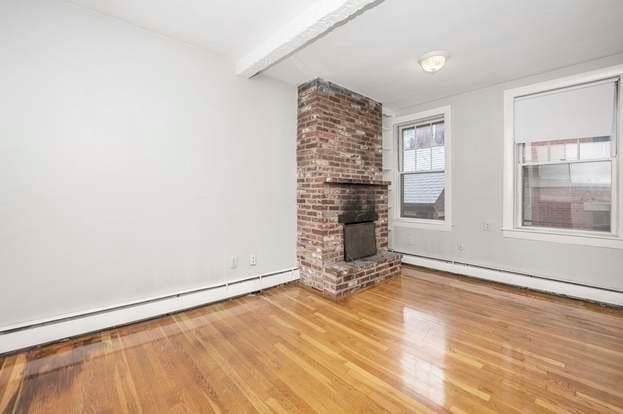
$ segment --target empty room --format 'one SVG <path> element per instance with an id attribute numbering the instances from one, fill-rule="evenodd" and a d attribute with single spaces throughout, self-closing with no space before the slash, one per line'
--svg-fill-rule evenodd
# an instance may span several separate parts
<path id="1" fill-rule="evenodd" d="M 562 414 L 623 412 L 623 0 L 0 0 L 0 413 L 443 413 Z"/>

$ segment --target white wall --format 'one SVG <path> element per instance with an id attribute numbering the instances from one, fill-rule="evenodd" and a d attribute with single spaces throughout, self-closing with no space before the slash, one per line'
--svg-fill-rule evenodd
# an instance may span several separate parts
<path id="1" fill-rule="evenodd" d="M 453 179 L 452 232 L 422 230 L 395 226 L 392 233 L 394 249 L 406 253 L 525 273 L 533 275 L 623 291 L 623 250 L 504 238 L 501 231 L 502 223 L 503 179 L 503 91 L 507 89 L 623 63 L 623 54 L 548 73 L 446 98 L 397 111 L 398 116 L 422 111 L 451 104 L 452 118 L 452 159 Z M 483 222 L 490 225 L 491 231 L 483 231 Z M 464 247 L 462 252 L 456 247 L 460 244 Z"/>
<path id="2" fill-rule="evenodd" d="M 54 0 L 5 0 L 0 3 L 0 239 L 0 327 L 132 301 L 296 266 L 295 178 L 296 89 L 268 79 L 247 80 L 235 76 L 233 66 L 227 59 L 68 3 Z M 257 267 L 248 266 L 250 253 L 257 254 Z M 239 256 L 239 268 L 231 270 L 231 257 Z"/>

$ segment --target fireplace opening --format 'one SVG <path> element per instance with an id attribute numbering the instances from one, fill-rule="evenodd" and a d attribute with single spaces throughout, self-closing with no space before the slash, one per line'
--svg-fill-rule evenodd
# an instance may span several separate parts
<path id="1" fill-rule="evenodd" d="M 374 255 L 377 254 L 375 228 L 375 223 L 371 221 L 367 222 L 344 224 L 344 260 L 348 262 Z"/>

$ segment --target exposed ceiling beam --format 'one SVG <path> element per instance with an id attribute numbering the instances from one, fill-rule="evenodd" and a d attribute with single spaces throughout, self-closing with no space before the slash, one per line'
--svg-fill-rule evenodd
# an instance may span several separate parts
<path id="1" fill-rule="evenodd" d="M 384 0 L 320 0 L 303 13 L 297 16 L 279 29 L 269 38 L 249 53 L 238 60 L 236 67 L 236 74 L 250 78 L 261 72 L 280 60 L 304 46 L 311 41 L 326 33 L 347 20 L 366 9 L 381 3 Z"/>

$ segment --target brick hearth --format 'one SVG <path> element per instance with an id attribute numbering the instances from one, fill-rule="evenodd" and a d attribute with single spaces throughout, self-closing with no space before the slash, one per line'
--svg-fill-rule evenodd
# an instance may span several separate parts
<path id="1" fill-rule="evenodd" d="M 396 275 L 400 272 L 400 255 L 388 251 L 388 182 L 383 181 L 382 170 L 382 104 L 320 78 L 299 86 L 297 151 L 298 167 L 298 183 L 297 198 L 298 230 L 297 253 L 303 283 L 316 289 L 328 296 L 337 299 Z M 343 229 L 340 216 L 374 211 L 378 217 L 375 222 L 377 250 L 376 255 L 349 262 L 344 262 Z"/>

